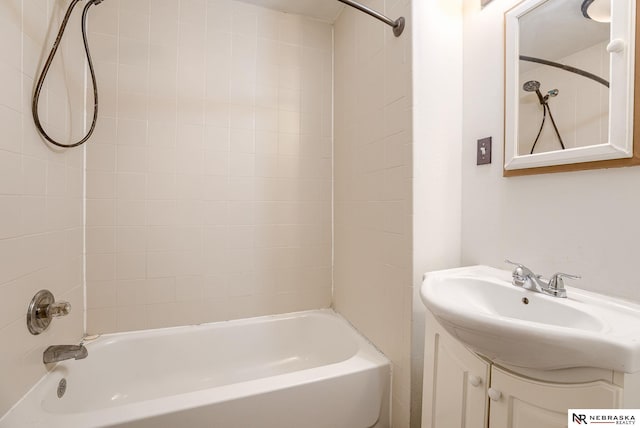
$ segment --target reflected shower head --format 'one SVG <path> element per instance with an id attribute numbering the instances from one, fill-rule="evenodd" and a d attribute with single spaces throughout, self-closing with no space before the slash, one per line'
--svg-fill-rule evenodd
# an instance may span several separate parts
<path id="1" fill-rule="evenodd" d="M 524 90 L 528 92 L 534 92 L 539 90 L 540 86 L 540 82 L 533 80 L 524 83 L 523 87 L 523 91 Z"/>
<path id="2" fill-rule="evenodd" d="M 539 89 L 540 87 L 540 82 L 533 80 L 529 81 L 528 81 L 523 84 L 523 90 L 527 91 L 528 92 L 535 92 L 538 98 L 541 105 L 545 104 L 548 97 L 547 98 L 543 97 Z"/>

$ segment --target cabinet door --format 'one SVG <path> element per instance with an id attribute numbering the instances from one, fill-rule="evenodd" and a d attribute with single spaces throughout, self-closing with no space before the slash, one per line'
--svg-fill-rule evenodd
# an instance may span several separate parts
<path id="1" fill-rule="evenodd" d="M 464 347 L 438 325 L 433 317 L 427 314 L 426 326 L 424 372 L 422 423 L 422 428 L 485 428 L 487 423 L 487 411 L 488 401 L 486 393 L 489 376 L 489 364 Z"/>
<path id="2" fill-rule="evenodd" d="M 623 391 L 617 386 L 601 381 L 579 384 L 556 384 L 540 382 L 520 377 L 502 370 L 493 366 L 491 376 L 491 387 L 494 396 L 490 404 L 490 428 L 562 428 L 567 427 L 567 410 L 571 408 L 620 408 Z M 494 401 L 497 392 L 501 393 L 500 397 Z"/>

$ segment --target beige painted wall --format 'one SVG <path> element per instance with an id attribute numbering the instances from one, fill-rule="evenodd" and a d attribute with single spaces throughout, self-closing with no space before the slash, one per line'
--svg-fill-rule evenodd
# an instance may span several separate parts
<path id="1" fill-rule="evenodd" d="M 393 365 L 392 410 L 394 428 L 409 427 L 410 389 L 410 346 L 412 282 L 412 179 L 411 146 L 412 140 L 411 117 L 411 1 L 373 0 L 364 3 L 393 17 L 404 16 L 408 21 L 407 29 L 401 37 L 395 39 L 389 27 L 347 7 L 335 24 L 335 93 L 334 204 L 335 210 L 334 307 L 391 359 Z"/>
<path id="2" fill-rule="evenodd" d="M 2 133 L 0 140 L 0 299 L 2 306 L 0 313 L 0 380 L 0 415 L 4 414 L 46 371 L 41 355 L 48 345 L 79 342 L 83 331 L 82 254 L 83 250 L 82 203 L 84 155 L 83 148 L 59 151 L 48 148 L 37 134 L 31 116 L 31 95 L 41 56 L 52 44 L 50 37 L 45 45 L 46 30 L 51 21 L 57 28 L 55 1 L 17 0 L 3 0 L 0 4 L 0 126 Z M 70 136 L 77 137 L 82 130 L 83 84 L 77 34 L 65 38 L 42 95 L 40 113 L 51 135 L 67 142 Z M 28 305 L 35 292 L 46 287 L 60 300 L 68 300 L 73 306 L 69 316 L 54 321 L 47 331 L 38 336 L 30 335 L 24 317 Z"/>
<path id="3" fill-rule="evenodd" d="M 503 13 L 515 4 L 516 0 L 495 0 L 482 10 L 476 0 L 465 0 L 464 27 L 464 125 L 462 163 L 462 260 L 465 265 L 482 264 L 509 269 L 503 262 L 505 258 L 524 263 L 538 273 L 548 275 L 558 271 L 582 275 L 582 280 L 570 283 L 581 288 L 624 298 L 640 301 L 640 291 L 634 269 L 638 259 L 635 242 L 640 241 L 637 225 L 640 214 L 640 168 L 636 167 L 507 178 L 502 177 L 503 139 Z M 490 166 L 475 167 L 475 139 L 493 135 L 494 161 Z"/>
<path id="4" fill-rule="evenodd" d="M 139 2 L 104 2 L 91 20 L 91 37 L 104 100 L 98 133 L 87 153 L 87 291 L 89 332 L 121 331 L 231 319 L 330 306 L 331 296 L 332 62 L 332 29 L 331 25 L 230 0 L 153 1 Z"/>

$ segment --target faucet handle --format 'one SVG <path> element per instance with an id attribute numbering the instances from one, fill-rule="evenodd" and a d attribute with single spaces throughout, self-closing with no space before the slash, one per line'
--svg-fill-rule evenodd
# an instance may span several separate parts
<path id="1" fill-rule="evenodd" d="M 557 297 L 567 297 L 566 290 L 564 284 L 563 278 L 578 279 L 582 276 L 568 274 L 559 272 L 553 275 L 550 279 L 548 283 L 548 291 L 552 294 Z"/>
<path id="2" fill-rule="evenodd" d="M 581 279 L 581 276 L 579 275 L 575 275 L 558 272 L 559 273 L 555 273 L 552 277 L 564 278 L 577 279 Z"/>
<path id="3" fill-rule="evenodd" d="M 538 277 L 539 275 L 534 274 L 533 271 L 524 265 L 520 263 L 514 262 L 507 259 L 504 260 L 504 262 L 516 266 L 514 270 L 514 274 L 517 272 L 524 275 L 529 275 Z"/>
<path id="4" fill-rule="evenodd" d="M 512 265 L 516 267 L 515 268 L 513 272 L 513 275 L 524 276 L 524 275 L 526 271 L 530 271 L 527 267 L 520 263 L 514 262 L 507 259 L 505 259 L 504 262 Z"/>
<path id="5" fill-rule="evenodd" d="M 513 284 L 517 286 L 524 286 L 527 281 L 527 273 L 531 271 L 523 265 L 519 263 L 513 262 L 505 258 L 505 263 L 507 263 L 516 266 L 512 273 L 513 280 Z"/>
<path id="6" fill-rule="evenodd" d="M 560 272 L 557 272 L 559 273 L 556 273 L 550 278 L 549 283 L 549 287 L 554 288 L 564 288 L 564 283 L 563 278 L 576 279 L 581 279 L 581 276 L 577 275 L 568 274 Z"/>
<path id="7" fill-rule="evenodd" d="M 71 310 L 71 306 L 69 302 L 63 301 L 56 302 L 49 304 L 46 308 L 46 317 L 58 317 L 65 316 L 69 314 Z"/>
<path id="8" fill-rule="evenodd" d="M 517 267 L 524 268 L 525 266 L 523 264 L 511 261 L 507 259 L 504 260 L 505 263 L 513 265 Z"/>

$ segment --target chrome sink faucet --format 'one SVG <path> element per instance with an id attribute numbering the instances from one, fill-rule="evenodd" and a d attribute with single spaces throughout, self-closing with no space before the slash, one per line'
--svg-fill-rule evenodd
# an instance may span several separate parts
<path id="1" fill-rule="evenodd" d="M 566 298 L 567 294 L 564 284 L 563 278 L 579 279 L 580 276 L 567 274 L 559 272 L 554 274 L 548 281 L 541 276 L 536 274 L 524 265 L 507 260 L 504 261 L 515 266 L 512 274 L 513 280 L 513 285 L 522 287 L 526 289 L 555 297 Z"/>
<path id="2" fill-rule="evenodd" d="M 58 345 L 50 346 L 43 352 L 43 362 L 46 364 L 53 363 L 65 360 L 72 359 L 72 358 L 76 360 L 85 358 L 88 356 L 88 352 L 85 346 L 82 343 L 78 345 Z"/>

